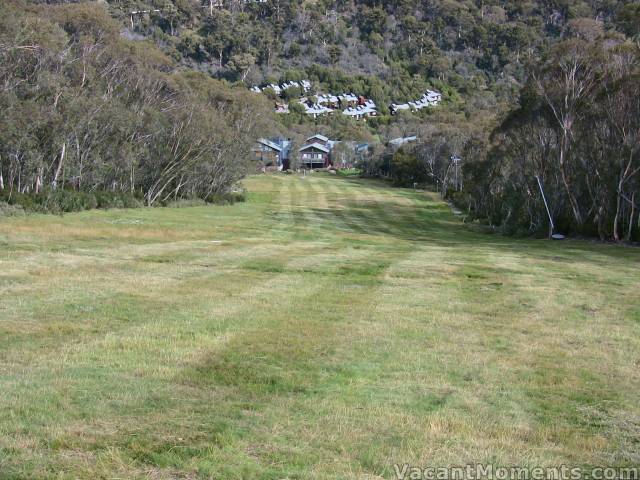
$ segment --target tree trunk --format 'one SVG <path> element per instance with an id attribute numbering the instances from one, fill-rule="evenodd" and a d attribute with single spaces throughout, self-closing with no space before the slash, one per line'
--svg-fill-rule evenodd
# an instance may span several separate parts
<path id="1" fill-rule="evenodd" d="M 41 174 L 41 169 L 36 176 L 35 187 L 35 192 L 36 194 L 40 193 L 41 185 L 42 185 Z"/>
<path id="2" fill-rule="evenodd" d="M 621 170 L 617 187 L 617 199 L 616 212 L 614 220 L 614 239 L 619 242 L 620 238 L 618 232 L 618 224 L 620 219 L 621 211 L 621 206 L 623 194 L 623 188 L 624 184 L 629 177 L 629 174 L 631 169 L 633 157 L 631 155 L 625 168 Z"/>
<path id="3" fill-rule="evenodd" d="M 9 166 L 9 176 L 8 181 L 10 192 L 10 197 L 13 192 L 14 187 L 15 175 L 15 169 L 14 165 L 10 163 Z"/>
<path id="4" fill-rule="evenodd" d="M 631 201 L 631 212 L 629 221 L 628 230 L 625 237 L 625 241 L 629 242 L 631 240 L 631 236 L 633 228 L 633 224 L 635 212 L 635 190 L 632 194 Z"/>
<path id="5" fill-rule="evenodd" d="M 578 202 L 577 201 L 570 187 L 566 172 L 566 154 L 568 150 L 567 141 L 568 133 L 563 130 L 559 156 L 559 162 L 561 177 L 574 217 L 579 228 L 582 227 L 583 221 Z"/>
<path id="6" fill-rule="evenodd" d="M 618 225 L 620 220 L 620 216 L 622 195 L 622 178 L 618 184 L 618 188 L 616 202 L 616 211 L 614 219 L 613 230 L 613 235 L 616 242 L 620 242 L 620 236 L 618 232 Z"/>
<path id="7" fill-rule="evenodd" d="M 605 214 L 603 206 L 601 205 L 598 210 L 598 212 L 596 216 L 596 220 L 598 233 L 600 240 L 604 242 L 606 238 L 605 227 L 604 229 L 605 221 Z"/>
<path id="8" fill-rule="evenodd" d="M 57 189 L 57 185 L 58 179 L 62 170 L 66 149 L 66 141 L 62 146 L 60 155 L 60 159 L 53 179 L 52 184 L 53 189 Z"/>

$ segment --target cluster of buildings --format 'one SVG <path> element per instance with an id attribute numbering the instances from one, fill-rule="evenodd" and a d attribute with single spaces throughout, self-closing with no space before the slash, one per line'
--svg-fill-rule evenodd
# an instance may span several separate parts
<path id="1" fill-rule="evenodd" d="M 221 8 L 225 7 L 224 0 L 209 0 L 209 5 L 204 5 L 204 7 L 209 8 L 211 8 L 216 7 Z M 269 1 L 267 0 L 242 0 L 242 3 L 246 4 L 257 3 L 266 3 Z"/>
<path id="2" fill-rule="evenodd" d="M 367 154 L 369 149 L 369 144 L 365 143 L 336 141 L 320 134 L 315 134 L 305 140 L 304 144 L 297 151 L 298 167 L 305 169 L 319 169 L 333 166 L 348 167 L 356 160 Z M 279 170 L 287 170 L 291 168 L 292 152 L 292 143 L 290 139 L 278 137 L 271 139 L 262 138 L 257 140 L 253 150 L 255 159 L 265 168 L 273 168 Z M 337 148 L 339 146 L 344 148 Z"/>
<path id="3" fill-rule="evenodd" d="M 330 114 L 340 110 L 342 114 L 355 119 L 363 119 L 378 115 L 377 106 L 373 100 L 350 93 L 340 94 L 317 94 L 314 98 L 309 95 L 300 98 L 299 103 L 303 106 L 305 113 L 315 118 Z M 438 92 L 429 90 L 418 100 L 402 104 L 391 104 L 389 108 L 392 115 L 402 110 L 418 111 L 424 108 L 437 106 L 442 101 L 442 95 Z M 263 87 L 256 86 L 252 87 L 251 91 L 258 93 L 271 89 L 280 97 L 288 88 L 299 87 L 303 93 L 307 94 L 311 89 L 311 82 L 307 80 L 284 82 L 282 85 L 270 84 Z M 275 108 L 277 113 L 289 113 L 289 105 L 283 102 L 275 101 Z"/>
<path id="4" fill-rule="evenodd" d="M 315 134 L 305 140 L 302 146 L 294 153 L 291 139 L 279 137 L 269 139 L 263 138 L 258 139 L 253 149 L 254 158 L 263 169 L 288 170 L 293 167 L 292 160 L 297 159 L 296 167 L 309 170 L 333 167 L 340 168 L 350 168 L 358 161 L 363 159 L 369 154 L 372 147 L 369 143 L 361 143 L 353 141 L 337 141 L 320 134 Z M 393 139 L 387 142 L 387 148 L 396 149 L 406 144 L 416 142 L 418 137 L 413 135 Z"/>
<path id="5" fill-rule="evenodd" d="M 367 99 L 355 106 L 343 110 L 342 114 L 354 118 L 359 119 L 371 116 L 377 116 L 377 108 L 375 103 L 371 100 Z"/>
<path id="6" fill-rule="evenodd" d="M 315 118 L 325 114 L 331 114 L 338 110 L 342 110 L 342 114 L 358 119 L 377 115 L 377 108 L 373 100 L 367 99 L 361 96 L 357 96 L 352 93 L 347 93 L 338 95 L 326 94 L 321 94 L 316 96 L 316 101 L 314 104 L 308 97 L 302 97 L 299 101 L 305 109 L 305 113 L 311 115 Z"/>
<path id="7" fill-rule="evenodd" d="M 301 80 L 300 82 L 294 81 L 286 82 L 280 85 L 276 84 L 269 84 L 263 87 L 253 86 L 250 90 L 256 93 L 260 93 L 268 89 L 272 89 L 277 95 L 282 95 L 283 92 L 291 88 L 301 88 L 303 92 L 308 92 L 311 87 L 311 82 L 308 80 Z"/>
<path id="8" fill-rule="evenodd" d="M 391 113 L 394 114 L 401 110 L 408 110 L 415 111 L 420 110 L 427 107 L 432 107 L 436 106 L 440 103 L 442 99 L 442 95 L 438 92 L 427 90 L 427 92 L 418 100 L 414 102 L 410 102 L 402 104 L 391 104 L 390 109 Z"/>

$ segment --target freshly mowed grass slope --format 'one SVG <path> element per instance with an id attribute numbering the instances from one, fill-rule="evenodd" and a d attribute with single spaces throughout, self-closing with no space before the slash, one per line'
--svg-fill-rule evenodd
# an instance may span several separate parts
<path id="1" fill-rule="evenodd" d="M 255 177 L 248 180 L 249 202 L 232 206 L 85 212 L 62 217 L 37 215 L 0 220 L 0 478 L 110 478 L 325 479 L 392 478 L 393 464 L 440 465 L 480 462 L 520 466 L 637 464 L 640 460 L 640 250 L 571 241 L 520 240 L 476 233 L 463 226 L 435 196 L 365 181 L 317 176 L 311 177 Z"/>

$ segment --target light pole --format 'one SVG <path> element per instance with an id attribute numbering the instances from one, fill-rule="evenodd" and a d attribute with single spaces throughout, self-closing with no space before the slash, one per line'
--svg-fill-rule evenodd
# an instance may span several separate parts
<path id="1" fill-rule="evenodd" d="M 455 185 L 456 191 L 461 191 L 462 189 L 459 180 L 459 170 L 461 159 L 461 158 L 453 154 L 450 158 L 454 165 L 455 179 Z"/>
<path id="2" fill-rule="evenodd" d="M 537 175 L 535 175 L 543 200 L 549 219 L 549 230 L 550 228 L 549 237 L 550 239 L 561 240 L 565 238 L 563 234 L 554 234 L 555 227 L 543 188 L 543 186 L 540 177 Z"/>

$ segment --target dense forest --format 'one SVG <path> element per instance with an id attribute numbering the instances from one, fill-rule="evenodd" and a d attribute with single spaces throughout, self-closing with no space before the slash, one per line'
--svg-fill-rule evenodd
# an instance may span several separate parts
<path id="1" fill-rule="evenodd" d="M 464 196 L 469 208 L 477 215 L 487 218 L 507 231 L 542 232 L 549 223 L 547 216 L 551 216 L 561 232 L 597 235 L 602 239 L 628 240 L 640 238 L 640 52 L 638 45 L 618 39 L 600 39 L 588 41 L 576 38 L 555 45 L 532 72 L 530 79 L 522 90 L 518 107 L 508 113 L 492 134 L 488 145 L 479 148 L 471 142 L 466 153 L 471 160 L 465 169 L 467 180 Z M 541 187 L 546 191 L 547 208 L 540 193 Z"/>
<path id="2" fill-rule="evenodd" d="M 626 0 L 434 0 L 412 1 L 341 0 L 335 1 L 268 0 L 133 0 L 71 3 L 0 0 L 3 15 L 0 21 L 0 197 L 11 202 L 20 195 L 35 196 L 41 204 L 61 196 L 55 191 L 117 192 L 150 205 L 181 198 L 206 198 L 227 193 L 251 168 L 248 154 L 252 141 L 260 134 L 283 134 L 295 139 L 317 130 L 338 139 L 368 141 L 376 147 L 361 168 L 368 174 L 392 177 L 398 184 L 431 183 L 475 218 L 509 233 L 541 234 L 549 231 L 548 215 L 539 190 L 542 184 L 555 225 L 559 230 L 622 240 L 638 239 L 639 210 L 638 101 L 640 3 Z M 254 84 L 310 79 L 318 91 L 358 93 L 377 102 L 381 114 L 363 123 L 339 116 L 313 120 L 295 109 L 287 115 L 274 115 L 272 99 L 246 90 Z M 386 105 L 420 97 L 429 87 L 442 92 L 444 101 L 439 107 L 391 116 Z M 394 153 L 382 147 L 391 137 L 417 134 L 419 142 Z"/>
<path id="3" fill-rule="evenodd" d="M 245 88 L 236 88 L 198 72 L 176 70 L 175 62 L 149 42 L 133 42 L 121 37 L 121 27 L 101 5 L 90 3 L 55 5 L 34 5 L 2 1 L 0 21 L 0 200 L 22 203 L 48 210 L 90 208 L 106 201 L 106 206 L 135 203 L 134 199 L 152 205 L 172 199 L 196 197 L 206 199 L 225 194 L 246 172 L 251 144 L 261 128 L 272 116 L 265 99 L 247 99 Z M 63 191 L 87 193 L 83 195 L 64 195 Z M 94 194 L 111 191 L 114 195 Z"/>

